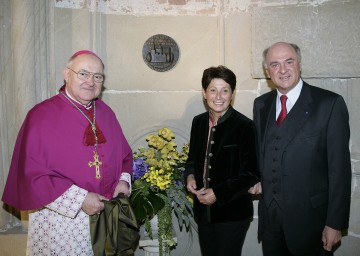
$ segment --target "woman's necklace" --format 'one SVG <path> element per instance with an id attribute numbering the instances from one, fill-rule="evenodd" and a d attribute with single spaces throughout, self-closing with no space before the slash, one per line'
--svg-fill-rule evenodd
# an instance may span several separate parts
<path id="1" fill-rule="evenodd" d="M 93 155 L 94 161 L 89 161 L 88 164 L 89 167 L 95 167 L 96 175 L 96 179 L 100 179 L 101 178 L 100 171 L 100 167 L 102 164 L 103 163 L 99 160 L 99 156 L 97 150 L 98 138 L 96 132 L 96 105 L 94 100 L 93 104 L 94 112 L 93 117 L 93 121 L 91 121 L 85 113 L 65 94 L 66 93 L 60 92 L 83 116 L 87 119 L 91 126 L 95 139 Z"/>

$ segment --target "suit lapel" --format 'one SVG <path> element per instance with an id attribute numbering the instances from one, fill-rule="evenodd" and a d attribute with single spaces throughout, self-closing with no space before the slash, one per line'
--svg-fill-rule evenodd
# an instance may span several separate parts
<path id="1" fill-rule="evenodd" d="M 261 139 L 262 143 L 261 148 L 263 152 L 264 148 L 264 144 L 266 136 L 266 132 L 268 131 L 268 127 L 272 118 L 276 119 L 275 118 L 275 116 L 276 106 L 275 106 L 277 91 L 275 90 L 271 92 L 271 94 L 264 100 L 264 104 L 260 111 L 260 115 L 261 133 L 262 138 Z"/>
<path id="2" fill-rule="evenodd" d="M 311 112 L 311 107 L 313 100 L 311 94 L 310 86 L 304 81 L 302 90 L 298 99 L 291 111 L 290 111 L 286 121 L 287 122 L 282 125 L 286 125 L 286 129 L 283 138 L 286 146 L 290 143 L 299 132 L 306 122 Z M 262 144 L 260 149 L 264 150 L 264 144 L 268 128 L 273 118 L 275 118 L 276 105 L 275 107 L 277 91 L 273 90 L 266 99 L 264 99 L 263 105 L 260 111 L 260 133 Z"/>
<path id="3" fill-rule="evenodd" d="M 310 112 L 311 104 L 313 100 L 311 96 L 310 86 L 304 82 L 302 90 L 299 97 L 294 106 L 289 113 L 287 117 L 286 124 L 285 123 L 282 125 L 286 125 L 286 131 L 283 138 L 285 143 L 285 148 L 289 144 L 300 131 L 306 122 L 309 116 Z"/>

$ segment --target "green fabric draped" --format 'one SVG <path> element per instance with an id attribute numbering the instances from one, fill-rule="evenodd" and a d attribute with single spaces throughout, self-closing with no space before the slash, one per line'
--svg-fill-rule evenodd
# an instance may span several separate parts
<path id="1" fill-rule="evenodd" d="M 140 237 L 138 224 L 128 198 L 123 195 L 120 195 L 109 201 L 104 201 L 105 207 L 101 213 L 90 216 L 90 229 L 92 246 L 95 256 L 123 256 L 134 255 L 135 251 L 138 246 Z"/>

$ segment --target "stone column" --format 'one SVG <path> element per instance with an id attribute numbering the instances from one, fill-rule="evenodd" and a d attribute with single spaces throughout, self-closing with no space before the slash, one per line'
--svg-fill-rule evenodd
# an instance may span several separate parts
<path id="1" fill-rule="evenodd" d="M 0 191 L 3 191 L 6 180 L 12 153 L 18 131 L 26 115 L 27 111 L 37 103 L 55 93 L 54 75 L 53 54 L 53 5 L 53 1 L 41 0 L 5 0 L 0 3 L 1 9 L 0 14 L 2 28 L 0 35 L 1 54 L 0 69 L 1 92 L 0 97 L 1 102 L 0 113 L 1 122 L 0 147 L 2 157 L 0 175 Z M 17 226 L 16 220 L 9 216 L 0 208 L 0 223 L 2 227 L 8 221 L 8 227 Z M 27 215 L 21 212 L 21 219 L 26 220 Z M 15 213 L 11 209 L 9 211 Z"/>

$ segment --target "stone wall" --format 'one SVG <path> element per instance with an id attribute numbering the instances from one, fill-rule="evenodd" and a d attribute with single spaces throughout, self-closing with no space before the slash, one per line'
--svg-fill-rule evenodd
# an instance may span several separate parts
<path id="1" fill-rule="evenodd" d="M 24 86 L 24 90 L 36 90 L 42 93 L 41 97 L 23 95 L 25 102 L 37 102 L 49 94 L 54 95 L 63 82 L 62 71 L 69 56 L 75 51 L 86 48 L 96 51 L 105 61 L 106 83 L 102 97 L 114 110 L 133 149 L 143 144 L 145 135 L 164 125 L 174 129 L 179 143 L 188 142 L 192 117 L 204 111 L 201 92 L 201 78 L 203 70 L 210 66 L 224 64 L 236 73 L 238 81 L 234 106 L 238 110 L 251 118 L 253 99 L 270 90 L 271 83 L 265 78 L 261 63 L 261 53 L 264 48 L 276 41 L 291 41 L 300 45 L 303 55 L 303 79 L 312 84 L 338 92 L 344 97 L 350 112 L 352 165 L 353 171 L 352 200 L 349 231 L 335 255 L 356 255 L 360 250 L 360 167 L 358 163 L 360 158 L 360 139 L 358 131 L 360 124 L 357 114 L 360 109 L 359 69 L 360 41 L 360 3 L 356 0 L 341 1 L 329 0 L 290 0 L 286 1 L 268 0 L 168 0 L 105 1 L 101 0 L 55 0 L 53 5 L 39 5 L 37 1 L 12 0 L 12 29 L 2 30 L 12 35 L 12 55 L 7 63 L 13 63 L 17 66 L 7 72 L 14 72 L 18 84 L 26 84 L 26 77 L 19 74 L 34 74 L 33 67 L 38 67 L 42 63 L 47 63 L 46 74 L 39 72 L 42 83 L 49 82 L 44 87 Z M 142 47 L 146 40 L 154 34 L 164 34 L 173 38 L 180 47 L 180 60 L 173 69 L 165 72 L 152 71 L 142 60 Z M 7 80 L 6 87 L 14 100 L 0 108 L 0 117 L 9 118 L 19 127 L 25 112 L 22 108 L 30 108 L 29 104 L 21 105 L 21 99 L 16 98 L 11 90 L 14 81 Z M 195 233 L 192 243 L 189 235 L 179 232 L 178 246 L 172 255 L 200 255 Z M 244 247 L 244 255 L 261 256 L 261 248 L 256 239 L 257 214 L 250 228 Z M 1 131 L 1 143 L 4 138 L 10 143 L 1 145 L 2 152 L 12 151 L 14 134 Z M 21 107 L 16 121 L 6 109 L 12 103 Z M 22 10 L 33 15 L 27 19 L 34 21 L 27 26 L 19 12 L 14 10 Z M 33 60 L 26 67 L 19 65 L 23 53 L 27 53 L 27 60 Z M 23 40 L 32 37 L 29 33 L 19 33 L 18 29 L 29 29 L 34 32 L 33 40 Z M 9 163 L 9 157 L 3 157 L 3 166 Z M 0 36 L 1 44 L 6 38 L 3 32 Z M 1 20 L 8 16 L 2 12 Z M 47 24 L 44 29 L 40 20 Z M 9 127 L 2 122 L 1 128 Z M 3 67 L 0 79 L 4 78 Z M 139 249 L 137 255 L 144 255 Z M 0 98 L 7 99 L 3 93 Z M 29 49 L 35 51 L 32 56 Z"/>

